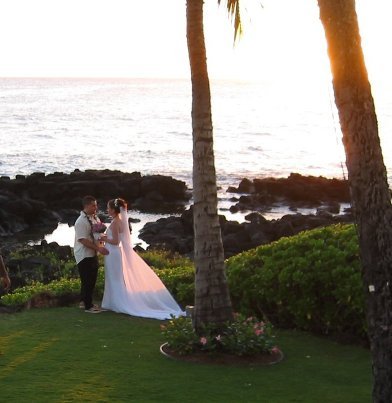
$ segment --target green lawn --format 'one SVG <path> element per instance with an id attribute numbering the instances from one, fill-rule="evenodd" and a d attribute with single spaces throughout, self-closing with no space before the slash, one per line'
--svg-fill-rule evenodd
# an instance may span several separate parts
<path id="1" fill-rule="evenodd" d="M 162 356 L 158 349 L 163 340 L 160 334 L 160 321 L 141 319 L 108 312 L 97 315 L 87 314 L 77 308 L 50 308 L 32 310 L 10 315 L 0 315 L 0 401 L 9 402 L 228 402 L 260 402 L 283 403 L 298 402 L 321 403 L 358 403 L 371 401 L 371 368 L 369 351 L 359 347 L 345 346 L 300 332 L 277 331 L 277 343 L 286 355 L 281 363 L 269 366 L 255 367 L 227 367 L 215 365 L 203 365 L 175 361 Z"/>

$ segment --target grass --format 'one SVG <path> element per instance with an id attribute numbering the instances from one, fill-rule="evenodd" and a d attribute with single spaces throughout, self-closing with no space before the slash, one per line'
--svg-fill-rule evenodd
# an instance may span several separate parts
<path id="1" fill-rule="evenodd" d="M 227 367 L 216 365 L 202 365 L 170 360 L 159 353 L 159 346 L 163 341 L 160 334 L 160 321 L 141 319 L 108 312 L 97 315 L 89 315 L 76 308 L 49 308 L 0 315 L 0 401 L 15 402 L 244 402 L 288 403 L 293 402 L 358 403 L 371 401 L 371 368 L 369 351 L 359 347 L 341 345 L 303 332 L 291 331 L 277 331 L 277 343 L 285 354 L 285 359 L 279 364 L 261 367 Z"/>

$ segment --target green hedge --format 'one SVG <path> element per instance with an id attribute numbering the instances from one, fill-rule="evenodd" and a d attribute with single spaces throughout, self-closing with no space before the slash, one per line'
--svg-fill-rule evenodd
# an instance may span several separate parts
<path id="1" fill-rule="evenodd" d="M 188 304 L 193 304 L 194 298 L 194 274 L 193 263 L 187 258 L 170 254 L 164 251 L 150 251 L 141 254 L 142 258 L 149 262 L 155 272 L 161 279 L 180 305 L 184 307 Z M 24 305 L 33 297 L 41 293 L 48 293 L 54 296 L 58 296 L 66 294 L 71 294 L 78 295 L 80 292 L 80 282 L 79 277 L 73 273 L 69 273 L 69 275 L 61 279 L 52 281 L 46 284 L 36 281 L 30 282 L 31 284 L 16 289 L 12 292 L 1 297 L 1 303 L 10 306 L 20 306 Z M 104 272 L 102 255 L 99 260 L 100 264 L 95 290 L 95 298 L 99 300 L 103 298 L 104 284 Z M 32 252 L 31 256 L 35 256 L 36 252 Z"/>
<path id="2" fill-rule="evenodd" d="M 194 305 L 194 270 L 193 265 L 189 265 L 191 266 L 175 267 L 167 269 L 163 269 L 155 270 L 156 273 L 177 301 L 183 308 L 187 305 Z"/>
<path id="3" fill-rule="evenodd" d="M 237 309 L 244 313 L 267 317 L 271 322 L 283 327 L 293 327 L 324 334 L 333 333 L 363 339 L 366 334 L 363 293 L 360 266 L 358 241 L 353 225 L 335 225 L 301 233 L 289 238 L 283 238 L 269 245 L 264 245 L 231 258 L 227 262 L 227 275 L 233 303 Z"/>
<path id="4" fill-rule="evenodd" d="M 182 256 L 178 253 L 164 250 L 152 249 L 140 253 L 140 256 L 145 260 L 147 264 L 155 269 L 164 269 L 189 266 L 193 265 L 192 261 L 188 257 Z"/>
<path id="5" fill-rule="evenodd" d="M 165 285 L 176 300 L 183 308 L 187 305 L 193 305 L 194 301 L 194 271 L 193 262 L 187 257 L 169 251 L 153 249 L 140 253 L 140 255 L 155 272 L 160 278 Z"/>
<path id="6" fill-rule="evenodd" d="M 300 233 L 290 238 L 283 238 L 276 242 L 247 251 L 226 260 L 228 282 L 235 311 L 248 315 L 255 315 L 260 318 L 266 318 L 277 326 L 298 328 L 321 334 L 335 334 L 364 339 L 366 334 L 364 303 L 357 236 L 353 225 L 337 225 Z M 186 258 L 171 255 L 162 251 L 151 251 L 140 254 L 152 267 L 181 306 L 194 303 L 194 270 L 192 262 Z M 1 302 L 10 305 L 24 303 L 36 293 L 46 291 L 55 293 L 79 293 L 79 280 L 70 278 L 44 285 L 37 284 L 17 290 L 12 294 L 2 297 Z M 103 295 L 104 280 L 103 262 L 101 258 L 100 269 L 96 289 L 96 296 L 99 300 Z"/>
<path id="7" fill-rule="evenodd" d="M 13 291 L 13 293 L 7 294 L 1 297 L 1 301 L 3 304 L 11 306 L 22 306 L 26 304 L 35 296 L 43 293 L 47 293 L 56 297 L 68 294 L 74 294 L 76 295 L 80 293 L 80 283 L 79 279 L 60 279 L 47 284 L 44 284 L 37 282 L 27 286 L 21 287 Z"/>

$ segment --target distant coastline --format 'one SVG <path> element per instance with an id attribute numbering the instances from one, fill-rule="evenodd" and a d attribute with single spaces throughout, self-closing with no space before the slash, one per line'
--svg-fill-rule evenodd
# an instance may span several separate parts
<path id="1" fill-rule="evenodd" d="M 159 219 L 171 216 L 179 217 L 187 211 L 191 205 L 191 191 L 184 182 L 171 177 L 159 175 L 149 175 L 143 176 L 137 172 L 129 173 L 107 170 L 90 170 L 82 171 L 76 170 L 69 174 L 61 173 L 45 174 L 39 171 L 27 176 L 18 175 L 13 179 L 4 176 L 0 178 L 0 236 L 25 241 L 30 237 L 30 242 L 38 242 L 42 239 L 47 238 L 57 241 L 51 234 L 57 231 L 59 236 L 67 236 L 69 245 L 74 241 L 69 234 L 80 210 L 80 199 L 85 194 L 93 194 L 99 200 L 102 220 L 107 220 L 105 213 L 105 204 L 108 199 L 120 196 L 128 200 L 132 209 L 131 216 L 134 222 L 134 243 L 145 243 L 140 236 L 140 232 L 148 222 L 155 222 Z M 243 179 L 237 187 L 233 186 L 220 192 L 219 205 L 219 213 L 231 222 L 244 223 L 250 213 L 261 213 L 264 220 L 279 219 L 284 215 L 295 213 L 302 214 L 314 214 L 320 208 L 338 215 L 341 211 L 340 205 L 348 202 L 348 189 L 345 181 L 293 174 L 286 178 Z"/>
<path id="2" fill-rule="evenodd" d="M 185 183 L 189 190 L 192 186 L 192 152 L 191 93 L 189 80 L 121 79 L 64 78 L 0 79 L 2 118 L 0 122 L 1 137 L 13 141 L 3 141 L 0 159 L 0 174 L 15 179 L 17 175 L 29 176 L 35 172 L 44 172 L 47 176 L 60 171 L 69 174 L 77 168 L 83 171 L 90 169 L 101 170 L 107 169 L 130 173 L 139 171 L 142 176 L 158 174 L 172 177 Z M 316 90 L 307 94 L 288 96 L 284 89 L 271 86 L 268 82 L 251 83 L 223 81 L 211 82 L 212 94 L 215 162 L 217 175 L 219 211 L 227 220 L 245 224 L 248 212 L 242 209 L 251 200 L 239 200 L 242 195 L 226 192 L 229 187 L 237 188 L 244 177 L 251 181 L 257 178 L 287 178 L 292 172 L 329 178 L 344 178 L 345 161 L 338 121 L 328 97 L 322 98 Z M 380 133 L 388 175 L 392 179 L 392 150 L 389 133 L 392 129 L 389 88 L 377 94 L 377 105 Z M 299 204 L 293 211 L 287 204 L 276 202 L 261 212 L 267 220 L 278 219 L 289 213 L 315 214 L 318 208 Z M 153 214 L 132 210 L 131 215 L 139 220 L 134 227 L 134 241 L 139 242 L 137 232 L 148 222 L 153 222 L 172 213 Z M 59 228 L 51 239 L 57 240 L 56 233 L 69 232 L 67 221 L 57 228 L 58 216 L 48 230 L 41 229 L 42 237 L 48 239 Z M 26 239 L 36 242 L 36 238 L 26 234 Z M 189 208 L 190 202 L 185 202 L 185 208 Z"/>

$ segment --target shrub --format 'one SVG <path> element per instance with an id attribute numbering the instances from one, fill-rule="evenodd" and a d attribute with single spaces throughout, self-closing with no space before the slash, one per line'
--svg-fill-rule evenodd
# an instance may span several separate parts
<path id="1" fill-rule="evenodd" d="M 155 273 L 159 276 L 162 281 L 179 304 L 183 306 L 194 303 L 194 277 L 195 275 L 193 266 L 185 266 L 183 267 L 176 267 L 164 269 L 155 270 Z"/>
<path id="2" fill-rule="evenodd" d="M 304 232 L 289 238 L 283 238 L 269 245 L 264 245 L 231 258 L 227 262 L 227 275 L 233 303 L 242 312 L 268 318 L 278 326 L 298 328 L 324 334 L 333 333 L 341 335 L 348 334 L 357 338 L 364 338 L 366 334 L 363 293 L 360 268 L 358 240 L 353 225 L 335 225 Z"/>
<path id="3" fill-rule="evenodd" d="M 245 315 L 266 318 L 274 324 L 281 327 L 295 327 L 316 333 L 345 335 L 363 339 L 366 335 L 366 328 L 364 310 L 364 297 L 360 269 L 359 250 L 357 237 L 353 225 L 336 225 L 304 232 L 289 238 L 283 238 L 271 244 L 262 246 L 230 258 L 226 262 L 228 283 L 235 310 Z M 149 263 L 180 305 L 194 304 L 194 268 L 190 259 L 174 256 L 164 251 L 149 251 L 141 255 Z M 71 289 L 75 292 L 79 292 L 79 278 L 71 279 L 69 283 L 64 279 L 48 284 L 46 289 L 42 283 L 36 282 L 30 286 L 17 289 L 14 293 L 2 297 L 2 302 L 9 305 L 19 305 L 24 303 L 35 294 L 44 291 L 59 293 L 66 293 Z M 96 298 L 102 298 L 104 285 L 103 259 L 100 255 L 100 266 L 96 288 Z M 67 276 L 73 276 L 68 270 Z"/>
<path id="4" fill-rule="evenodd" d="M 167 252 L 163 251 L 154 251 L 147 253 L 151 260 L 158 262 L 159 269 L 153 268 L 157 275 L 159 276 L 173 296 L 181 305 L 192 304 L 194 300 L 194 270 L 191 261 L 187 258 L 178 257 Z M 46 283 L 32 279 L 25 279 L 28 285 L 17 288 L 10 294 L 3 296 L 0 301 L 6 305 L 15 306 L 25 305 L 34 295 L 45 292 L 50 292 L 54 291 L 53 296 L 60 296 L 62 286 L 64 294 L 71 292 L 80 293 L 80 283 L 78 274 L 71 270 L 64 270 L 65 277 Z M 95 288 L 95 297 L 100 300 L 103 297 L 105 276 L 103 267 L 104 265 L 103 256 L 99 255 L 99 267 L 97 280 Z M 31 257 L 34 251 L 26 249 L 17 253 L 12 258 L 17 259 Z M 52 258 L 54 262 L 61 262 L 64 269 L 75 266 L 75 261 L 58 261 L 52 253 Z M 68 284 L 78 284 L 76 288 L 69 289 Z M 183 263 L 185 266 L 178 266 Z"/>
<path id="5" fill-rule="evenodd" d="M 141 253 L 140 255 L 159 277 L 179 304 L 184 306 L 188 304 L 193 304 L 194 300 L 194 269 L 193 262 L 187 257 L 169 251 L 153 249 Z"/>
<path id="6" fill-rule="evenodd" d="M 196 351 L 202 351 L 210 353 L 217 352 L 223 352 L 240 356 L 252 355 L 264 353 L 272 353 L 276 348 L 271 325 L 260 321 L 253 317 L 245 318 L 243 315 L 237 314 L 232 322 L 228 322 L 220 326 L 219 330 L 211 326 L 206 326 L 200 336 L 196 334 L 193 328 L 191 319 L 186 317 L 172 318 L 167 325 L 161 325 L 161 331 L 169 347 L 180 354 L 189 354 Z"/>
<path id="7" fill-rule="evenodd" d="M 8 259 L 7 265 L 9 268 L 13 286 L 18 287 L 38 283 L 46 283 L 63 278 L 74 278 L 78 277 L 77 267 L 73 256 L 61 256 L 55 250 L 40 248 L 37 246 L 26 246 L 21 249 L 11 252 Z"/>
<path id="8" fill-rule="evenodd" d="M 80 294 L 80 281 L 77 279 L 60 279 L 47 284 L 36 283 L 16 289 L 12 294 L 8 294 L 1 297 L 1 302 L 6 305 L 13 306 L 18 306 L 26 304 L 30 299 L 36 295 L 43 293 L 48 293 L 54 296 L 60 296 L 68 294 Z"/>
<path id="9" fill-rule="evenodd" d="M 140 253 L 140 256 L 145 260 L 147 264 L 155 269 L 166 269 L 178 267 L 192 266 L 192 261 L 187 257 L 182 256 L 177 253 L 174 253 L 170 251 L 153 249 Z"/>
<path id="10" fill-rule="evenodd" d="M 172 318 L 167 325 L 161 325 L 161 332 L 164 338 L 168 345 L 180 354 L 188 354 L 194 351 L 195 347 L 199 340 L 199 338 L 194 331 L 191 319 L 186 317 L 180 317 L 176 318 Z"/>

